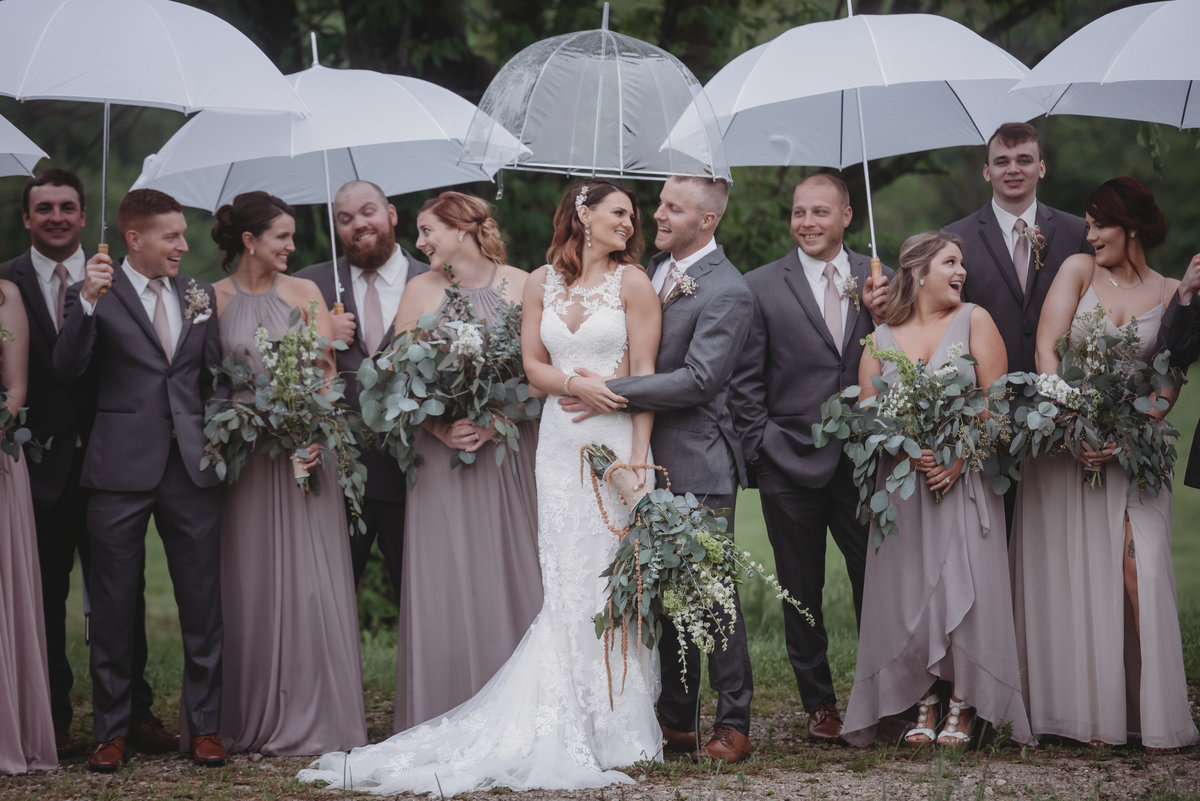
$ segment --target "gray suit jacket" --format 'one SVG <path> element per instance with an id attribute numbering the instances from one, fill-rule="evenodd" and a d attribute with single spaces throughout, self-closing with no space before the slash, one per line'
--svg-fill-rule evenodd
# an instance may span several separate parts
<path id="1" fill-rule="evenodd" d="M 53 369 L 53 352 L 58 335 L 28 250 L 19 257 L 0 265 L 0 278 L 11 280 L 18 288 L 29 320 L 30 336 L 27 407 L 27 424 L 36 440 L 43 443 L 52 440 L 50 449 L 45 452 L 40 462 L 27 461 L 34 503 L 41 507 L 51 505 L 58 500 L 67 486 L 77 442 L 86 443 L 94 413 L 95 378 L 90 372 L 77 379 L 63 379 Z"/>
<path id="2" fill-rule="evenodd" d="M 839 354 L 803 269 L 795 248 L 782 258 L 752 271 L 744 277 L 753 295 L 755 311 L 747 342 L 735 370 L 731 406 L 735 428 L 741 443 L 752 483 L 767 491 L 786 488 L 761 486 L 754 468 L 765 459 L 788 485 L 818 489 L 829 483 L 843 451 L 834 443 L 818 449 L 812 443 L 812 424 L 820 420 L 820 406 L 832 395 L 857 381 L 859 363 L 863 347 L 859 342 L 875 328 L 866 307 L 858 310 L 849 302 L 841 353 Z M 858 280 L 860 292 L 870 274 L 869 258 L 848 251 L 851 272 Z M 893 272 L 885 266 L 884 273 L 890 277 Z"/>
<path id="3" fill-rule="evenodd" d="M 720 247 L 689 268 L 686 274 L 697 283 L 693 295 L 676 294 L 663 306 L 662 335 L 654 375 L 619 378 L 608 383 L 612 391 L 628 398 L 632 407 L 656 411 L 651 441 L 654 460 L 667 470 L 676 489 L 701 494 L 733 494 L 739 482 L 745 484 L 745 471 L 727 404 L 730 378 L 749 330 L 753 301 L 743 278 Z M 660 253 L 651 261 L 651 274 L 669 264 L 669 254 Z"/>
<path id="4" fill-rule="evenodd" d="M 365 448 L 360 459 L 367 469 L 368 475 L 365 493 L 367 498 L 390 501 L 398 500 L 397 496 L 403 493 L 405 485 L 404 476 L 394 458 L 377 449 Z M 345 350 L 335 352 L 337 371 L 346 379 L 345 400 L 356 409 L 360 409 L 359 400 L 361 389 L 356 377 L 357 370 L 365 358 L 378 353 L 392 342 L 392 327 L 388 325 L 383 340 L 370 349 L 356 336 L 354 342 Z M 332 262 L 327 261 L 307 267 L 296 273 L 297 277 L 309 279 L 316 283 L 328 305 L 332 308 L 336 297 Z M 342 288 L 342 299 L 347 313 L 353 313 L 361 328 L 361 318 L 352 292 L 350 267 L 345 257 L 338 259 L 337 269 Z M 407 280 L 411 281 L 415 276 L 428 271 L 430 267 L 402 249 L 400 250 L 408 262 Z"/>
<path id="5" fill-rule="evenodd" d="M 959 236 L 964 242 L 964 266 L 967 272 L 967 280 L 962 293 L 962 302 L 972 302 L 986 309 L 995 321 L 1005 343 L 1008 357 L 1008 370 L 1036 372 L 1036 330 L 1047 293 L 1059 267 L 1066 258 L 1077 253 L 1092 253 L 1086 241 L 1086 226 L 1081 218 L 1038 203 L 1036 221 L 1039 230 L 1046 239 L 1042 268 L 1034 271 L 1032 263 L 1026 293 L 1021 291 L 1005 236 L 1000 230 L 991 201 L 978 211 L 947 226 L 945 230 Z"/>
<path id="6" fill-rule="evenodd" d="M 1181 369 L 1185 369 L 1200 357 L 1200 300 L 1193 298 L 1192 302 L 1186 307 L 1179 306 L 1177 297 L 1172 299 L 1160 329 L 1158 347 L 1170 349 L 1172 365 Z M 1196 434 L 1193 439 L 1184 476 L 1184 484 L 1191 487 L 1200 488 L 1200 422 L 1197 422 Z"/>
<path id="7" fill-rule="evenodd" d="M 85 315 L 80 304 L 81 283 L 68 290 L 64 324 L 52 355 L 55 369 L 63 378 L 76 378 L 91 368 L 97 381 L 96 411 L 84 458 L 81 485 L 93 489 L 118 492 L 152 491 L 160 484 L 174 438 L 190 478 L 199 487 L 215 487 L 220 481 L 211 467 L 203 471 L 199 468 L 206 442 L 203 431 L 205 404 L 215 395 L 212 368 L 222 363 L 215 297 L 211 285 L 196 279 L 196 284 L 208 294 L 213 314 L 204 322 L 184 319 L 172 359 L 168 361 L 140 299 L 122 269 L 115 268 L 111 291 L 99 299 L 93 315 Z M 182 313 L 186 308 L 185 293 L 192 278 L 178 274 L 172 281 Z"/>

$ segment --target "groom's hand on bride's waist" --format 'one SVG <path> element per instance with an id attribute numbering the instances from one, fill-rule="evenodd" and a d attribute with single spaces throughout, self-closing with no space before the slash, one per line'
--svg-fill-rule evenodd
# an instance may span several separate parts
<path id="1" fill-rule="evenodd" d="M 604 384 L 615 376 L 604 376 L 594 371 L 580 367 L 573 372 L 580 379 L 572 383 L 571 388 L 573 394 L 559 398 L 559 403 L 566 412 L 579 412 L 572 422 L 579 422 L 595 415 L 609 413 L 627 407 L 627 399 L 612 392 Z"/>

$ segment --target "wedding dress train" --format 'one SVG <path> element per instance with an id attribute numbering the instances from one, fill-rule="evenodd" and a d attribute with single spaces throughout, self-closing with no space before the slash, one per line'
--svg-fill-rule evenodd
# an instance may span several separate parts
<path id="1" fill-rule="evenodd" d="M 618 543 L 600 515 L 591 481 L 580 473 L 580 448 L 592 442 L 604 443 L 626 459 L 632 451 L 632 424 L 628 414 L 607 414 L 574 424 L 552 395 L 544 404 L 536 460 L 540 559 L 544 589 L 543 607 L 509 659 L 479 693 L 451 711 L 375 745 L 324 755 L 298 774 L 302 781 L 323 781 L 335 787 L 382 794 L 431 792 L 446 796 L 499 786 L 515 789 L 580 789 L 633 781 L 615 768 L 648 759 L 660 759 L 661 734 L 652 705 L 659 691 L 656 654 L 631 640 L 625 659 L 617 647 L 606 661 L 602 643 L 596 636 L 594 617 L 608 599 L 600 573 L 610 564 Z M 548 270 L 540 334 L 555 366 L 568 370 L 584 366 L 606 376 L 614 372 L 627 347 L 625 314 L 620 302 L 621 267 L 596 289 L 565 288 L 557 271 Z M 600 494 L 609 521 L 624 521 L 628 510 L 602 489 Z M 586 315 L 575 332 L 562 319 L 572 304 L 582 305 Z"/>

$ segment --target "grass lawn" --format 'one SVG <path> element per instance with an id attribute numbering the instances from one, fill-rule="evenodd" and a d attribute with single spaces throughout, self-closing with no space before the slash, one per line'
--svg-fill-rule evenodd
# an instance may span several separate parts
<path id="1" fill-rule="evenodd" d="M 777 602 L 758 587 L 748 587 L 743 595 L 756 685 L 754 716 L 762 722 L 754 734 L 759 747 L 752 764 L 757 771 L 820 771 L 833 765 L 852 774 L 884 771 L 883 788 L 888 787 L 888 771 L 909 771 L 914 763 L 935 781 L 912 798 L 958 798 L 961 788 L 941 778 L 982 763 L 987 776 L 986 756 L 964 755 L 943 766 L 942 757 L 914 757 L 912 752 L 882 746 L 864 751 L 810 745 L 803 738 L 798 695 L 784 649 L 781 611 Z M 161 768 L 149 781 L 131 781 L 125 771 L 110 780 L 88 775 L 81 765 L 87 754 L 81 748 L 57 775 L 0 781 L 0 798 L 61 799 L 82 797 L 275 798 L 324 797 L 319 791 L 297 785 L 290 777 L 302 760 L 240 760 L 235 767 L 217 773 L 194 770 L 182 759 L 134 762 Z M 177 719 L 182 658 L 176 610 L 160 542 L 152 535 L 147 544 L 147 627 L 150 638 L 149 681 L 160 694 L 154 710 L 173 728 Z M 1194 707 L 1200 688 L 1200 491 L 1181 486 L 1175 496 L 1173 549 L 1186 668 Z M 840 553 L 830 539 L 827 560 L 824 611 L 830 638 L 830 659 L 841 703 L 848 699 L 855 658 L 856 641 L 852 603 Z M 372 741 L 390 735 L 395 659 L 395 633 L 364 634 L 363 651 L 367 711 Z M 1024 765 L 1082 765 L 1102 776 L 1117 769 L 1143 773 L 1161 766 L 1133 749 L 1099 753 L 1052 744 L 1030 756 L 1014 753 L 999 758 Z M 74 692 L 77 715 L 72 734 L 83 743 L 91 743 L 90 684 L 76 589 L 68 634 L 76 681 Z M 756 492 L 743 492 L 737 508 L 737 538 L 762 561 L 774 569 Z M 1158 781 L 1138 798 L 1159 800 L 1200 799 L 1195 783 L 1200 755 L 1194 754 L 1178 758 L 1188 779 L 1178 786 L 1173 779 Z M 647 768 L 651 782 L 668 780 L 690 788 L 665 797 L 690 798 L 700 774 L 687 761 L 676 760 Z M 1186 455 L 1200 409 L 1200 388 L 1187 388 L 1171 417 L 1183 430 L 1179 453 Z M 1128 797 L 1101 792 L 1091 779 L 1071 779 L 1073 791 L 1048 790 L 1036 796 L 1045 799 Z M 723 786 L 716 779 L 695 797 L 718 798 L 718 788 L 744 793 L 747 771 Z M 162 774 L 183 780 L 178 792 L 165 793 Z M 981 784 L 978 793 L 960 797 L 984 798 Z M 630 797 L 612 792 L 595 797 Z"/>

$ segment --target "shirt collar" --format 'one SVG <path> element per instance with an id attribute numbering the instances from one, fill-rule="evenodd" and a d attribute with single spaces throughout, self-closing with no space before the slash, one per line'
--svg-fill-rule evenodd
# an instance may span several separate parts
<path id="1" fill-rule="evenodd" d="M 41 253 L 36 248 L 30 247 L 30 253 L 31 261 L 35 269 L 44 282 L 49 282 L 58 263 Z M 73 280 L 82 280 L 75 277 L 80 276 L 86 262 L 81 245 L 74 253 L 62 262 L 67 269 Z"/>
<path id="2" fill-rule="evenodd" d="M 993 197 L 992 206 L 1001 232 L 1007 236 L 1011 234 L 1018 218 L 1025 221 L 1027 227 L 1031 228 L 1036 226 L 1037 203 L 1036 199 L 1019 215 L 1014 215 L 1000 207 Z"/>
<path id="3" fill-rule="evenodd" d="M 390 286 L 394 284 L 398 278 L 402 266 L 406 266 L 407 261 L 400 247 L 396 245 L 393 253 L 385 263 L 376 270 L 377 274 L 382 278 L 386 285 Z M 357 281 L 365 271 L 359 267 L 351 265 L 351 281 Z"/>
<path id="4" fill-rule="evenodd" d="M 703 246 L 698 250 L 690 255 L 681 259 L 675 259 L 672 257 L 668 261 L 674 259 L 678 271 L 682 274 L 686 272 L 690 266 L 697 263 L 703 258 L 716 250 L 718 246 L 714 238 L 709 240 L 707 244 Z"/>
<path id="5" fill-rule="evenodd" d="M 797 252 L 802 266 L 807 277 L 813 283 L 822 278 L 825 270 L 826 262 L 811 257 L 798 247 Z M 832 261 L 835 269 L 836 277 L 839 281 L 845 279 L 850 273 L 849 259 L 844 245 Z"/>
<path id="6" fill-rule="evenodd" d="M 150 283 L 150 279 L 132 267 L 127 260 L 123 260 L 121 265 L 126 275 L 129 279 L 137 295 L 140 296 L 145 292 Z M 174 294 L 174 289 L 170 280 L 159 278 L 158 280 L 165 288 L 167 294 Z"/>

